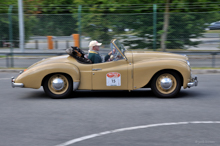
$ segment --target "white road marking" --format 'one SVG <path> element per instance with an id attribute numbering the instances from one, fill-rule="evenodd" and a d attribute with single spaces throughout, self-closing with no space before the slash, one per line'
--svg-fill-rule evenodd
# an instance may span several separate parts
<path id="1" fill-rule="evenodd" d="M 89 135 L 77 138 L 66 142 L 61 144 L 55 146 L 66 146 L 76 143 L 89 139 L 91 139 L 97 137 L 98 137 L 109 134 L 121 132 L 133 130 L 140 129 L 155 127 L 164 126 L 177 125 L 194 124 L 220 124 L 220 121 L 193 121 L 189 122 L 182 122 L 168 123 L 164 123 L 154 124 L 146 125 L 131 127 L 124 128 L 112 130 L 111 131 L 107 131 L 99 133 Z"/>

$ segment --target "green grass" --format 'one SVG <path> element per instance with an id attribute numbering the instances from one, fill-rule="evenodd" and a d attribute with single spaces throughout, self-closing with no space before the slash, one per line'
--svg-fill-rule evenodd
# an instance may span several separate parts
<path id="1" fill-rule="evenodd" d="M 206 30 L 205 34 L 206 33 L 220 33 L 220 30 Z"/>

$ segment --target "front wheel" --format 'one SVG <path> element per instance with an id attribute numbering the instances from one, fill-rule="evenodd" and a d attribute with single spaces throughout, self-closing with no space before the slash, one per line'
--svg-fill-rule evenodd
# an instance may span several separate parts
<path id="1" fill-rule="evenodd" d="M 45 93 L 51 97 L 52 98 L 56 99 L 65 98 L 71 94 L 73 90 L 73 82 L 70 76 L 58 73 L 56 74 L 55 74 L 48 76 L 45 80 L 43 84 L 43 86 Z"/>
<path id="2" fill-rule="evenodd" d="M 152 80 L 151 84 L 151 88 L 155 95 L 162 98 L 167 98 L 174 97 L 179 93 L 181 86 L 182 83 L 181 82 L 180 76 L 175 72 L 171 71 L 164 71 L 155 75 Z"/>

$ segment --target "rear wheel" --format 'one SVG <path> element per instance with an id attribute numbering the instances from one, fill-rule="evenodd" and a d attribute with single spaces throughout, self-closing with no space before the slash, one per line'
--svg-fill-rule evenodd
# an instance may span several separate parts
<path id="1" fill-rule="evenodd" d="M 65 98 L 71 94 L 73 90 L 73 82 L 70 76 L 58 73 L 56 74 L 55 74 L 48 76 L 45 80 L 43 84 L 43 86 L 45 93 L 51 97 L 52 98 L 58 99 L 61 98 Z"/>
<path id="2" fill-rule="evenodd" d="M 165 98 L 174 97 L 179 93 L 181 86 L 182 83 L 181 82 L 180 76 L 175 72 L 173 71 L 164 71 L 159 73 L 154 76 L 151 84 L 151 88 L 155 95 L 159 97 Z"/>

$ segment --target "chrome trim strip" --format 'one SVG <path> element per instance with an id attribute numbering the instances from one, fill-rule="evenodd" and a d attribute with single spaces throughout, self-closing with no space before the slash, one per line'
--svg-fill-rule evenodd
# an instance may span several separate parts
<path id="1" fill-rule="evenodd" d="M 100 68 L 96 68 L 98 69 L 92 69 L 92 71 L 94 71 L 103 70 Z"/>
<path id="2" fill-rule="evenodd" d="M 77 90 L 79 86 L 79 83 L 81 82 L 73 82 L 73 91 Z"/>
<path id="3" fill-rule="evenodd" d="M 15 83 L 15 80 L 13 76 L 11 79 L 11 84 L 13 88 L 16 87 L 20 87 L 20 88 L 24 87 L 24 84 L 22 83 Z"/>
<path id="4" fill-rule="evenodd" d="M 198 84 L 197 76 L 194 77 L 196 78 L 192 78 L 192 82 L 191 82 L 187 84 L 188 88 L 195 86 L 199 85 Z"/>

